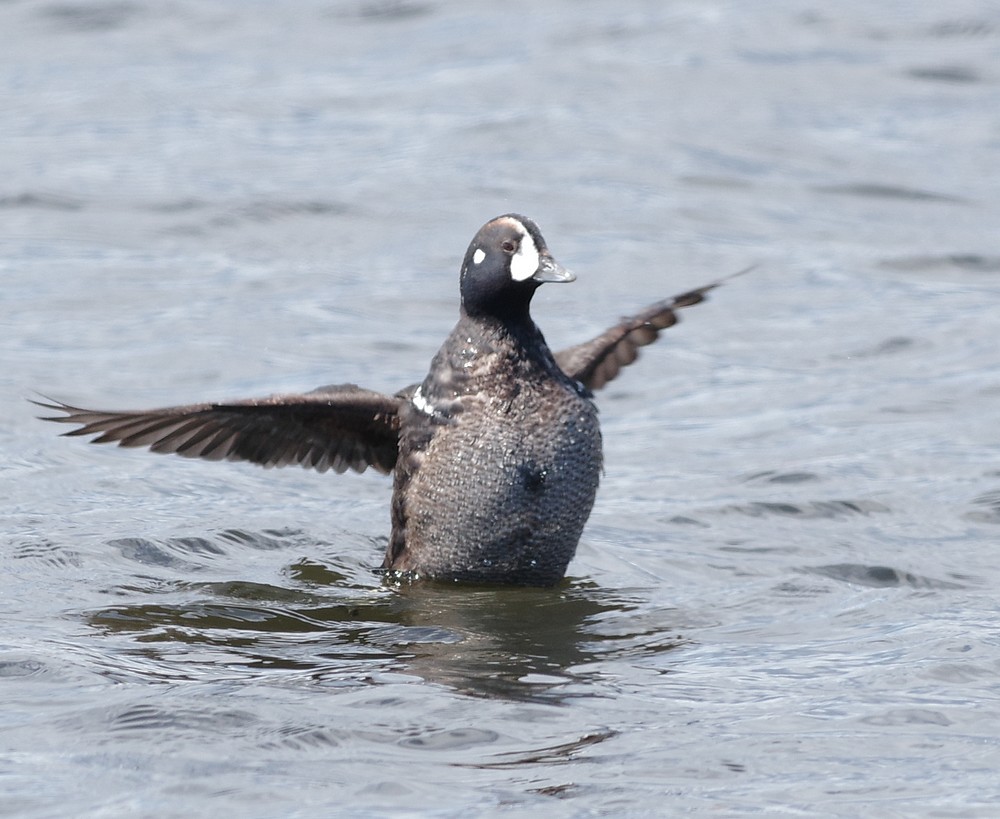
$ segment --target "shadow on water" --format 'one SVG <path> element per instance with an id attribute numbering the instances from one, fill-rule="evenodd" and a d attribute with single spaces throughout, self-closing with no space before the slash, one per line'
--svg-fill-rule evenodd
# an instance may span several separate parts
<path id="1" fill-rule="evenodd" d="M 127 638 L 107 660 L 106 672 L 173 680 L 245 677 L 267 683 L 376 684 L 384 673 L 413 675 L 470 695 L 526 701 L 559 701 L 589 694 L 583 686 L 598 673 L 598 662 L 665 652 L 682 645 L 671 609 L 634 616 L 643 604 L 641 595 L 570 581 L 552 589 L 467 586 L 429 583 L 383 584 L 367 570 L 345 564 L 319 563 L 310 558 L 291 563 L 283 572 L 288 583 L 277 585 L 240 580 L 200 582 L 178 579 L 120 586 L 113 593 L 135 600 L 85 612 L 85 622 L 106 634 Z M 220 545 L 232 546 L 232 532 L 217 536 L 157 542 L 133 539 L 108 544 L 147 565 L 192 569 L 177 552 L 188 551 L 188 557 L 214 556 Z M 265 549 L 270 535 L 262 535 Z M 243 543 L 252 535 L 241 533 Z"/>

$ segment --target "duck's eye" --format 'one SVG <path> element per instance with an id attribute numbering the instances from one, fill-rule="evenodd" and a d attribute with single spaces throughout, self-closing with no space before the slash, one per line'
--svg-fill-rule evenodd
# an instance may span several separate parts
<path id="1" fill-rule="evenodd" d="M 509 254 L 513 254 L 516 249 L 516 245 L 513 241 L 509 240 L 502 241 L 501 247 L 504 252 Z"/>

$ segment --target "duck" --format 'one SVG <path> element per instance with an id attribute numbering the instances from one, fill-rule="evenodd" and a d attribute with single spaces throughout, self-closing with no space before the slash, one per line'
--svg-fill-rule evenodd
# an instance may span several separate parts
<path id="1" fill-rule="evenodd" d="M 390 395 L 349 384 L 328 385 L 303 393 L 133 411 L 86 409 L 49 398 L 33 403 L 59 413 L 42 419 L 76 425 L 65 436 L 95 436 L 91 443 L 109 443 L 213 461 L 247 461 L 267 468 L 297 465 L 320 472 L 375 471 L 392 476 L 391 529 L 381 571 L 394 580 L 550 587 L 563 581 L 593 507 L 603 467 L 602 437 L 593 395 L 638 358 L 638 349 L 655 341 L 661 331 L 677 323 L 680 310 L 703 302 L 728 277 L 647 306 L 589 341 L 553 353 L 529 312 L 533 295 L 543 283 L 570 283 L 577 277 L 553 257 L 534 220 L 512 212 L 490 220 L 479 229 L 465 253 L 460 272 L 460 319 L 432 360 L 424 380 Z"/>

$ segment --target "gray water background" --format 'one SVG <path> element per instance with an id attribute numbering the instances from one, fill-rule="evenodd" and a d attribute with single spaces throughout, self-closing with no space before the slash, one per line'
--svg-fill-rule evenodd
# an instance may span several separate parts
<path id="1" fill-rule="evenodd" d="M 1000 811 L 1000 318 L 1000 7 L 994 2 L 504 2 L 36 2 L 0 3 L 0 677 L 0 814 L 24 817 L 618 815 L 996 816 Z M 534 314 L 555 348 L 594 336 L 623 313 L 756 262 L 758 269 L 718 290 L 600 395 L 607 467 L 596 507 L 565 585 L 553 590 L 387 588 L 374 573 L 388 530 L 388 480 L 196 462 L 61 440 L 25 400 L 35 390 L 87 406 L 131 408 L 260 395 L 345 381 L 390 391 L 418 380 L 457 316 L 457 266 L 474 231 L 488 218 L 513 209 L 536 218 L 556 256 L 580 275 L 575 285 L 540 290 Z"/>

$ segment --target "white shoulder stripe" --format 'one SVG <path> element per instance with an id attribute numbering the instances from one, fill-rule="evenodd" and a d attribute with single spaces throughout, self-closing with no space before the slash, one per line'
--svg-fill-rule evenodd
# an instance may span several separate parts
<path id="1" fill-rule="evenodd" d="M 411 398 L 411 402 L 417 410 L 427 415 L 435 415 L 435 409 L 431 403 L 422 395 L 421 389 L 419 386 Z"/>

